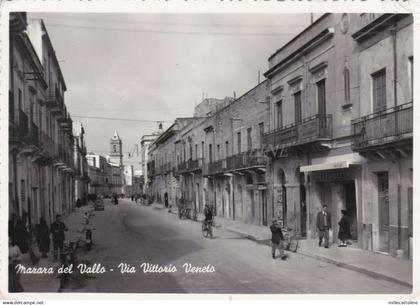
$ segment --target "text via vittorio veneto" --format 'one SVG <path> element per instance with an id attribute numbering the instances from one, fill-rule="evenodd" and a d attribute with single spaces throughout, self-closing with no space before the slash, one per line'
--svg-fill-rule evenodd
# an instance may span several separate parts
<path id="1" fill-rule="evenodd" d="M 144 262 L 137 264 L 130 264 L 121 262 L 114 268 L 106 267 L 99 263 L 95 263 L 91 265 L 85 264 L 80 264 L 74 265 L 72 264 L 59 266 L 55 268 L 53 267 L 27 267 L 21 264 L 19 264 L 15 267 L 18 274 L 52 274 L 56 273 L 61 274 L 72 274 L 76 272 L 82 274 L 103 274 L 108 272 L 124 274 L 132 274 L 140 272 L 143 273 L 172 273 L 181 272 L 189 274 L 195 274 L 214 273 L 216 270 L 215 266 L 210 264 L 204 265 L 194 265 L 190 263 L 185 263 L 181 265 L 175 265 L 171 264 L 165 265 L 155 264 Z"/>

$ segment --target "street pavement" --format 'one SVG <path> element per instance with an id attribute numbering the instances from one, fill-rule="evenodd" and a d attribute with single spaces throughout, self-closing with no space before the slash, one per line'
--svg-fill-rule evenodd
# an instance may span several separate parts
<path id="1" fill-rule="evenodd" d="M 271 256 L 271 249 L 264 244 L 257 243 L 225 229 L 215 229 L 213 240 L 202 237 L 200 223 L 187 220 L 181 220 L 174 214 L 149 206 L 145 206 L 126 200 L 120 200 L 118 205 L 113 205 L 107 200 L 105 204 L 105 211 L 96 211 L 90 219 L 96 229 L 93 233 L 94 246 L 91 250 L 80 255 L 80 261 L 91 267 L 96 263 L 106 268 L 106 273 L 84 274 L 72 281 L 64 292 L 102 292 L 125 293 L 230 293 L 300 294 L 305 293 L 354 294 L 390 294 L 411 293 L 411 288 L 392 282 L 375 278 L 297 253 L 289 253 L 289 259 L 285 261 L 278 258 L 273 260 Z M 164 273 L 142 272 L 141 263 L 157 264 L 163 266 L 176 267 L 177 271 Z M 198 267 L 213 266 L 216 271 L 204 273 L 186 273 L 183 267 L 185 263 Z M 136 268 L 136 273 L 121 273 L 118 267 L 122 262 Z"/>

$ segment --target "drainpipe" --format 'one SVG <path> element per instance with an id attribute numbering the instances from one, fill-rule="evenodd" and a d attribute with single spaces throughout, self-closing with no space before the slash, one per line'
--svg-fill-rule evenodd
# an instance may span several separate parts
<path id="1" fill-rule="evenodd" d="M 398 80 L 397 73 L 397 43 L 396 39 L 397 31 L 397 24 L 395 23 L 390 31 L 392 36 L 393 52 L 393 69 L 394 77 L 393 84 L 394 106 L 395 108 L 397 105 L 397 84 Z M 402 250 L 402 241 L 401 218 L 401 186 L 399 183 L 397 186 L 397 211 L 398 215 L 397 224 L 397 233 L 398 243 L 397 256 L 401 255 L 398 250 Z M 398 124 L 399 126 L 398 118 L 398 114 L 395 110 L 395 134 L 398 134 Z M 399 172 L 399 179 L 401 179 L 401 163 L 400 161 L 398 166 Z"/>

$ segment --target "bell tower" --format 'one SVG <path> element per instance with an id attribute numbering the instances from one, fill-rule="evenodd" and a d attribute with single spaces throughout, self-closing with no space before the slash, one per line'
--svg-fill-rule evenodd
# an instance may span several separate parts
<path id="1" fill-rule="evenodd" d="M 118 131 L 115 131 L 113 136 L 110 140 L 110 149 L 109 160 L 110 162 L 119 165 L 117 166 L 122 166 L 123 164 L 122 144 L 122 141 L 119 136 L 117 132 Z"/>

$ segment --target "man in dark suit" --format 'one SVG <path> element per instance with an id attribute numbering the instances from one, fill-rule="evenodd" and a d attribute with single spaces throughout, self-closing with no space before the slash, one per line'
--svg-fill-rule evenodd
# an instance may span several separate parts
<path id="1" fill-rule="evenodd" d="M 331 214 L 326 210 L 328 210 L 328 206 L 327 205 L 323 205 L 323 209 L 317 215 L 316 223 L 317 229 L 319 233 L 319 245 L 320 247 L 322 243 L 322 239 L 324 239 L 324 244 L 325 248 L 329 248 L 329 230 L 331 227 Z"/>

